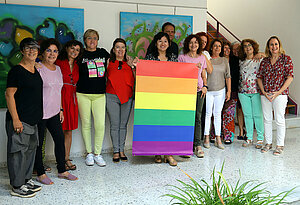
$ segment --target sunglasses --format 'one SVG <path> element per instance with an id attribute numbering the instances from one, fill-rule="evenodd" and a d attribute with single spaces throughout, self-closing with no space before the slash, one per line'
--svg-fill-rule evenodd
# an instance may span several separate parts
<path id="1" fill-rule="evenodd" d="M 124 62 L 120 61 L 119 62 L 118 70 L 121 70 L 122 68 L 123 63 Z"/>

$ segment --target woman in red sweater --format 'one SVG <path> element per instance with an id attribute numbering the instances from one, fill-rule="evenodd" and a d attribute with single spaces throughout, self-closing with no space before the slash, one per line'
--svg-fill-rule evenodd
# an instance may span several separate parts
<path id="1" fill-rule="evenodd" d="M 117 38 L 113 43 L 113 47 L 110 52 L 110 58 L 107 70 L 106 100 L 106 107 L 107 111 L 110 121 L 110 131 L 113 147 L 113 162 L 117 163 L 121 160 L 126 162 L 128 159 L 124 153 L 124 149 L 127 131 L 127 125 L 132 105 L 132 101 L 134 82 L 135 81 L 133 72 L 131 68 L 127 63 L 126 54 L 126 43 L 122 38 Z"/>

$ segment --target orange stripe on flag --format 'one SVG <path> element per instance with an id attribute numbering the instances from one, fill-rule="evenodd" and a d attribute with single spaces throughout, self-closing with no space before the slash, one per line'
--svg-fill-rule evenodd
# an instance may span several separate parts
<path id="1" fill-rule="evenodd" d="M 137 76 L 136 81 L 136 92 L 144 92 L 161 93 L 165 93 L 186 94 L 195 94 L 197 89 L 197 79 L 185 78 L 170 78 L 164 77 L 142 76 Z"/>

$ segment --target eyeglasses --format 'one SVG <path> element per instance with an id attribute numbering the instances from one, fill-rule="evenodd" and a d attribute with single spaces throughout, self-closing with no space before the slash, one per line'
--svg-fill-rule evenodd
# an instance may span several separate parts
<path id="1" fill-rule="evenodd" d="M 98 38 L 96 37 L 88 37 L 85 39 L 90 40 L 98 40 Z"/>
<path id="2" fill-rule="evenodd" d="M 56 50 L 46 49 L 46 52 L 49 53 L 53 52 L 54 53 L 58 53 L 59 51 L 55 49 Z"/>
<path id="3" fill-rule="evenodd" d="M 33 46 L 26 46 L 25 48 L 24 46 L 24 51 L 28 52 L 29 51 L 36 51 L 34 52 L 38 51 L 38 48 Z"/>
<path id="4" fill-rule="evenodd" d="M 123 63 L 124 62 L 120 61 L 119 62 L 118 70 L 121 70 L 122 68 Z"/>
<path id="5" fill-rule="evenodd" d="M 249 43 L 250 44 L 244 45 L 243 46 L 244 48 L 251 47 L 253 45 Z"/>

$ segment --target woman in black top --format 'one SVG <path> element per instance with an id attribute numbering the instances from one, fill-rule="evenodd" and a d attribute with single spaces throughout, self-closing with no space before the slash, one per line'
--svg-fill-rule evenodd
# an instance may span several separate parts
<path id="1" fill-rule="evenodd" d="M 106 164 L 101 155 L 103 139 L 104 139 L 105 121 L 105 112 L 106 100 L 105 98 L 106 82 L 105 74 L 106 75 L 107 60 L 109 57 L 109 53 L 103 48 L 97 48 L 99 37 L 98 32 L 92 29 L 88 29 L 84 34 L 84 42 L 86 47 L 83 53 L 83 57 L 79 63 L 79 79 L 77 85 L 77 91 L 76 93 L 78 102 L 79 114 L 81 119 L 82 131 L 82 135 L 84 140 L 87 153 L 86 160 L 86 165 L 91 166 L 95 163 L 100 166 L 105 166 Z M 93 152 L 91 141 L 91 112 L 93 115 L 95 132 L 94 145 L 94 150 Z"/>
<path id="2" fill-rule="evenodd" d="M 7 103 L 8 110 L 6 114 L 6 130 L 8 138 L 7 153 L 7 163 L 11 186 L 13 187 L 10 195 L 22 197 L 31 197 L 35 196 L 35 192 L 41 190 L 40 186 L 34 184 L 33 180 L 31 179 L 38 140 L 37 131 L 37 123 L 42 119 L 43 113 L 42 106 L 43 108 L 42 89 L 43 83 L 41 78 L 35 67 L 35 59 L 37 58 L 39 45 L 31 38 L 24 38 L 20 44 L 20 49 L 23 56 L 21 62 L 10 70 L 7 77 L 7 87 L 5 95 Z"/>

